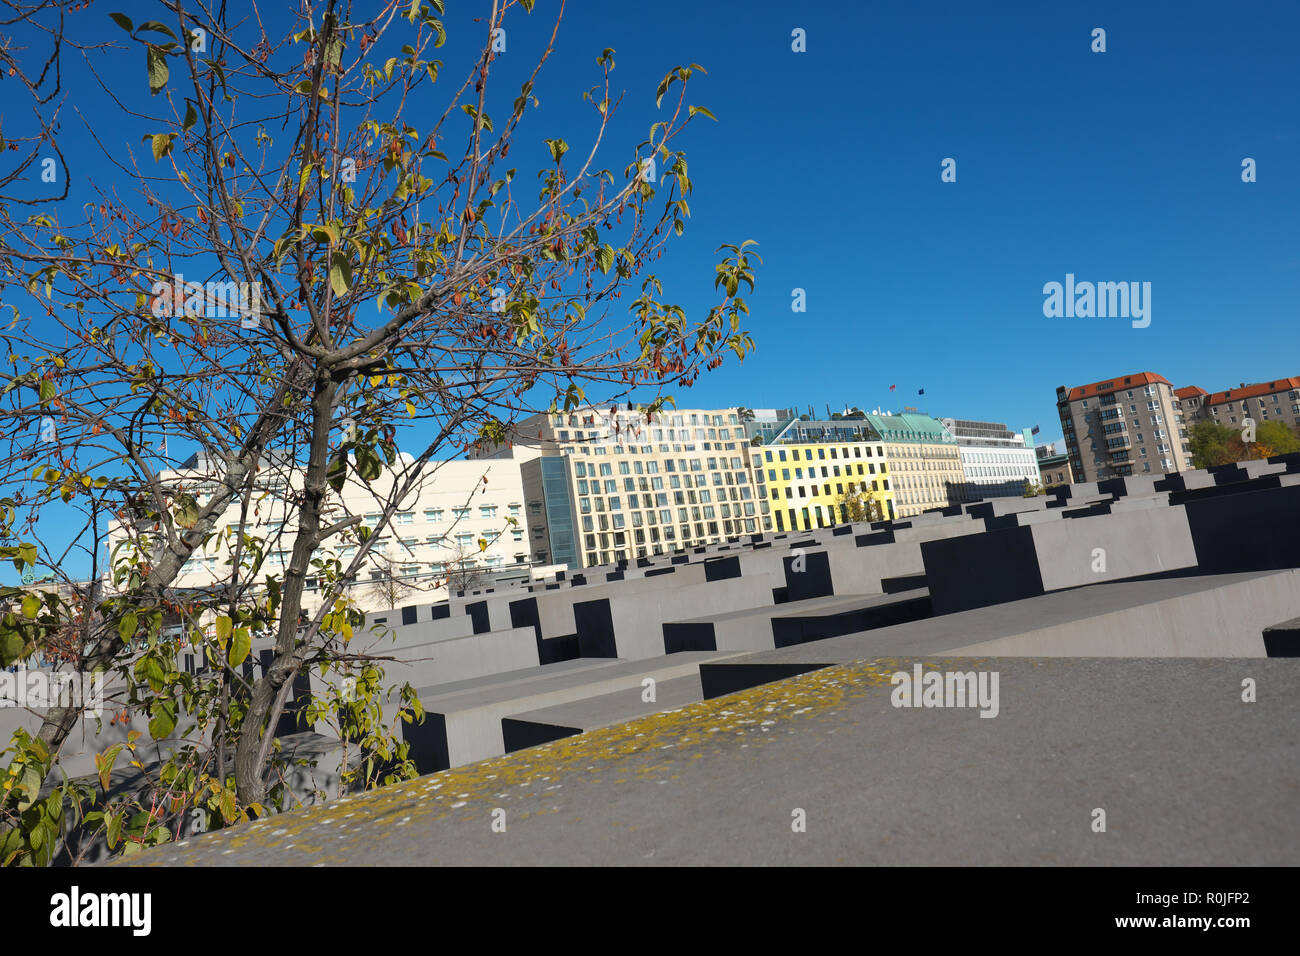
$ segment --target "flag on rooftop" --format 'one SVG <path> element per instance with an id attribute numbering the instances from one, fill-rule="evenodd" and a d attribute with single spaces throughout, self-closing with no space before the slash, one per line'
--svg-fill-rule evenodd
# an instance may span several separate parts
<path id="1" fill-rule="evenodd" d="M 1040 426 L 1036 425 L 1031 429 L 1031 434 L 1035 435 L 1040 432 Z"/>
<path id="2" fill-rule="evenodd" d="M 918 395 L 924 395 L 925 393 L 924 388 L 922 388 L 918 390 Z"/>
<path id="3" fill-rule="evenodd" d="M 889 386 L 889 390 L 892 391 L 896 389 L 896 385 L 891 385 Z"/>

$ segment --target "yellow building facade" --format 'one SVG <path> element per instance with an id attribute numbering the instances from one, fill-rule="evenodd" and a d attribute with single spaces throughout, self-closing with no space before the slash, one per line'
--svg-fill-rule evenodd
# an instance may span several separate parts
<path id="1" fill-rule="evenodd" d="M 843 500 L 845 495 L 868 494 L 877 519 L 896 518 L 890 469 L 882 442 L 830 442 L 802 444 L 775 444 L 752 447 L 751 458 L 760 500 L 767 503 L 775 531 L 807 530 L 847 523 L 851 513 Z"/>

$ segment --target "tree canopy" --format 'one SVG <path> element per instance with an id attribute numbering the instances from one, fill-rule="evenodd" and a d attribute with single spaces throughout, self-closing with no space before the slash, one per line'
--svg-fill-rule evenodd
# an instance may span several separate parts
<path id="1" fill-rule="evenodd" d="M 1259 422 L 1253 426 L 1253 435 L 1244 427 L 1232 427 L 1209 420 L 1200 420 L 1189 429 L 1189 443 L 1192 453 L 1194 467 L 1203 468 L 1247 460 L 1268 458 L 1277 455 L 1300 451 L 1300 437 L 1283 422 L 1275 420 Z"/>
<path id="2" fill-rule="evenodd" d="M 112 674 L 122 685 L 114 706 L 147 716 L 152 737 L 197 730 L 125 799 L 105 796 L 114 761 L 134 759 L 135 738 L 102 756 L 100 788 L 73 783 L 40 793 L 82 711 L 52 706 L 34 734 L 17 736 L 6 751 L 11 784 L 0 801 L 0 863 L 46 862 L 70 825 L 63 806 L 93 807 L 76 818 L 128 852 L 170 838 L 179 818 L 200 808 L 214 827 L 270 812 L 282 796 L 274 781 L 274 731 L 297 675 L 311 669 L 355 671 L 364 700 L 333 701 L 333 714 L 370 754 L 363 785 L 412 774 L 404 743 L 373 717 L 383 669 L 348 645 L 366 620 L 346 589 L 396 510 L 436 474 L 437 462 L 479 443 L 499 443 L 524 416 L 635 396 L 647 414 L 674 401 L 669 391 L 753 349 L 743 295 L 755 286 L 752 241 L 724 245 L 708 264 L 717 300 L 698 316 L 667 299 L 653 266 L 687 225 L 693 188 L 680 138 L 711 111 L 686 99 L 697 64 L 671 67 L 653 92 L 655 111 L 640 142 L 615 144 L 610 121 L 626 106 L 614 80 L 615 50 L 593 50 L 587 142 L 579 149 L 546 130 L 536 84 L 561 30 L 562 2 L 526 81 L 510 90 L 493 83 L 506 19 L 533 15 L 533 0 L 492 0 L 471 42 L 451 58 L 441 2 L 303 3 L 280 34 L 246 5 L 160 4 L 156 21 L 91 11 L 67 21 L 60 3 L 4 4 L 33 43 L 0 50 L 33 109 L 29 129 L 4 128 L 7 169 L 0 169 L 0 292 L 13 317 L 3 330 L 0 558 L 60 576 L 61 589 L 1 588 L 0 667 L 59 651 L 71 669 Z M 88 89 L 118 105 L 116 115 L 86 117 L 99 154 L 69 165 L 58 147 L 60 92 L 75 106 Z M 227 541 L 231 560 L 215 586 L 200 596 L 176 588 L 182 566 L 217 535 Z M 380 518 L 372 528 L 339 504 L 345 487 L 366 489 Z M 55 509 L 75 529 L 59 541 L 42 534 L 37 521 Z M 62 177 L 44 191 L 23 185 L 44 156 Z M 252 680 L 241 669 L 256 641 L 271 648 L 270 664 Z M 274 542 L 248 530 L 269 508 L 284 519 Z M 60 65 L 72 53 L 85 65 L 77 88 L 59 87 Z M 192 647 L 212 668 L 200 678 L 178 666 L 180 647 Z M 403 687 L 401 720 L 420 720 L 420 703 Z M 90 565 L 89 586 L 65 571 L 73 554 Z M 319 584 L 319 604 L 311 611 L 303 597 L 308 577 Z M 282 570 L 266 563 L 273 547 L 291 555 Z M 179 620 L 180 642 L 163 632 Z"/>

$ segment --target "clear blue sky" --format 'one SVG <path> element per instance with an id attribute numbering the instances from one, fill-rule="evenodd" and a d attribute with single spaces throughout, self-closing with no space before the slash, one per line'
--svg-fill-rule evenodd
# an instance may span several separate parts
<path id="1" fill-rule="evenodd" d="M 585 88 L 595 50 L 612 45 L 630 112 L 653 118 L 652 87 L 671 65 L 695 61 L 708 69 L 690 97 L 715 111 L 719 124 L 700 123 L 686 142 L 696 191 L 692 224 L 662 270 L 682 303 L 705 307 L 711 287 L 710 254 L 720 242 L 756 239 L 764 261 L 751 305 L 758 350 L 740 366 L 731 363 L 678 395 L 679 405 L 913 404 L 934 415 L 1006 420 L 1017 428 L 1042 423 L 1042 439 L 1059 438 L 1054 389 L 1146 369 L 1209 389 L 1300 373 L 1300 53 L 1300 5 L 1292 0 L 1251 5 L 1188 2 L 858 3 L 802 4 L 731 0 L 659 5 L 571 2 L 555 65 L 544 84 L 543 115 L 564 116 L 571 90 Z M 1042 286 L 1070 272 L 1080 280 L 1152 282 L 1152 324 L 1139 330 L 1123 319 L 1047 319 Z M 792 288 L 807 290 L 807 314 L 790 312 Z M 939 181 L 945 157 L 957 159 L 957 183 Z M 1244 157 L 1256 159 L 1258 182 L 1240 181 Z M 791 52 L 791 30 L 806 30 L 807 53 Z M 1106 29 L 1107 52 L 1091 52 L 1094 27 Z M 539 0 L 532 27 L 552 4 Z M 510 34 L 522 54 L 533 41 Z"/>
<path id="2" fill-rule="evenodd" d="M 594 59 L 605 46 L 616 49 L 614 80 L 627 95 L 600 159 L 620 172 L 656 118 L 653 89 L 671 66 L 699 62 L 709 73 L 692 80 L 689 102 L 711 107 L 719 123 L 698 119 L 683 141 L 696 189 L 689 229 L 660 264 L 667 297 L 701 314 L 710 305 L 716 246 L 753 238 L 763 259 L 750 303 L 757 351 L 675 392 L 681 406 L 912 405 L 937 416 L 1005 420 L 1016 428 L 1042 423 L 1042 441 L 1059 437 L 1053 390 L 1144 369 L 1211 389 L 1300 373 L 1300 53 L 1300 2 L 1269 0 L 1243 8 L 1224 2 L 1054 2 L 779 3 L 774 0 L 728 0 L 658 5 L 570 0 L 553 57 L 536 86 L 542 108 L 525 120 L 513 158 L 524 175 L 547 162 L 543 137 L 563 136 L 577 155 L 592 129 L 591 108 L 579 96 L 600 78 Z M 1152 283 L 1152 325 L 1136 330 L 1124 319 L 1045 319 L 1042 286 L 1068 273 L 1080 280 Z M 550 32 L 557 0 L 539 0 L 531 17 L 516 9 L 507 21 L 507 51 L 494 66 L 495 115 L 504 115 Z M 447 0 L 444 94 L 483 46 L 486 3 Z M 127 41 L 108 18 L 108 10 L 172 21 L 160 4 L 120 1 L 76 14 L 73 29 Z M 97 57 L 98 68 L 121 82 L 145 83 L 137 46 Z M 74 116 L 65 116 L 64 132 L 90 163 L 96 151 Z M 80 106 L 97 93 L 76 61 L 67 64 Z M 73 204 L 88 197 L 93 168 L 73 171 Z M 290 21 L 273 3 L 264 11 L 273 32 Z M 123 144 L 141 150 L 133 121 L 123 118 Z M 957 160 L 957 182 L 940 182 L 941 161 Z M 1240 181 L 1244 157 L 1256 159 L 1258 182 Z M 806 290 L 807 313 L 790 311 L 795 287 Z M 1106 29 L 1106 53 L 1090 51 L 1095 27 Z M 806 31 L 806 53 L 791 51 L 794 28 Z"/>

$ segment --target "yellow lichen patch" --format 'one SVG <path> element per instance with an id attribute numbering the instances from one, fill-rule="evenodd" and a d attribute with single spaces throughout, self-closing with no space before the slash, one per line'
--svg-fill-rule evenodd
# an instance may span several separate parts
<path id="1" fill-rule="evenodd" d="M 416 829 L 447 818 L 486 825 L 493 809 L 543 796 L 550 803 L 613 772 L 615 782 L 626 786 L 658 784 L 681 780 L 682 763 L 725 751 L 760 746 L 786 735 L 771 732 L 778 728 L 793 730 L 836 717 L 843 704 L 889 688 L 893 673 L 910 671 L 916 659 L 884 658 L 833 666 L 605 728 L 596 729 L 516 753 L 436 773 L 363 794 L 343 798 L 208 835 L 186 847 L 164 846 L 129 859 L 131 865 L 170 865 L 202 852 L 221 862 L 236 862 L 240 849 L 273 848 L 287 862 L 301 854 L 333 861 L 347 862 L 348 846 L 364 846 L 366 834 L 398 827 Z M 985 662 L 970 658 L 952 660 L 920 658 L 924 670 L 975 669 Z M 522 808 L 512 811 L 513 818 L 523 822 L 529 816 Z"/>

